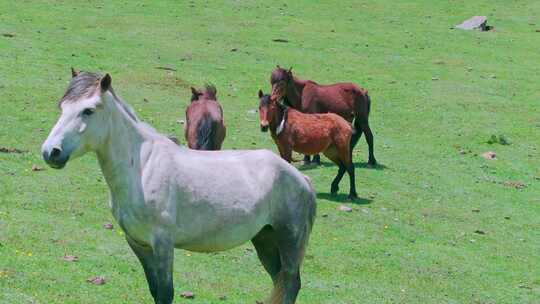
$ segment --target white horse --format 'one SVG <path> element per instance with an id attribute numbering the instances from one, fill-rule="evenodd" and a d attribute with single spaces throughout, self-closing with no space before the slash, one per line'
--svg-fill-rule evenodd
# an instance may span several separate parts
<path id="1" fill-rule="evenodd" d="M 118 98 L 112 89 L 110 76 L 72 70 L 72 80 L 60 103 L 61 115 L 42 147 L 43 158 L 53 168 L 62 169 L 68 160 L 78 157 L 89 151 L 95 152 L 110 190 L 112 213 L 125 233 L 127 241 L 142 264 L 155 303 L 170 304 L 173 300 L 173 250 L 177 248 L 201 252 L 211 252 L 229 249 L 251 240 L 263 265 L 275 283 L 270 298 L 271 303 L 294 303 L 300 288 L 299 270 L 315 216 L 315 195 L 308 179 L 292 166 L 270 151 L 265 150 L 243 151 L 195 151 L 178 146 L 146 124 L 140 122 L 131 107 Z"/>

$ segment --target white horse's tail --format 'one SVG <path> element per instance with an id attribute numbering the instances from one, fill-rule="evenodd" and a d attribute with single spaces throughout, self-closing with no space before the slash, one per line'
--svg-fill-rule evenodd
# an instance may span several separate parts
<path id="1" fill-rule="evenodd" d="M 308 176 L 303 175 L 309 186 L 310 191 L 306 192 L 306 199 L 305 203 L 308 208 L 306 214 L 306 220 L 303 233 L 299 237 L 300 243 L 300 249 L 298 253 L 299 269 L 302 264 L 306 249 L 308 245 L 310 236 L 315 219 L 316 215 L 316 197 L 314 189 Z M 284 274 L 280 273 L 275 283 L 275 285 L 269 300 L 269 304 L 282 304 L 285 295 L 285 291 Z"/>
<path id="2" fill-rule="evenodd" d="M 305 228 L 304 233 L 304 241 L 302 245 L 301 258 L 303 259 L 305 252 L 307 246 L 309 242 L 309 238 L 313 227 L 316 215 L 316 196 L 314 188 L 309 177 L 305 175 L 304 176 L 310 188 L 309 196 L 306 203 L 310 205 L 307 214 L 307 219 Z M 301 259 L 300 265 L 303 263 Z"/>

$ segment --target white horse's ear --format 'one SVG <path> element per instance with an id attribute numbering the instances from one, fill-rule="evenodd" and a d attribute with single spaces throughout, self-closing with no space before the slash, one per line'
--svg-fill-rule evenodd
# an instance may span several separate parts
<path id="1" fill-rule="evenodd" d="M 258 93 L 258 97 L 261 98 L 262 98 L 264 94 L 263 94 L 262 90 L 259 90 Z"/>
<path id="2" fill-rule="evenodd" d="M 105 76 L 104 75 L 100 81 L 100 87 L 102 92 L 108 91 L 111 85 L 112 81 L 112 80 L 111 76 L 107 73 Z"/>
<path id="3" fill-rule="evenodd" d="M 77 70 L 72 67 L 71 66 L 71 70 L 72 78 L 73 78 L 79 75 L 80 74 L 80 70 Z"/>

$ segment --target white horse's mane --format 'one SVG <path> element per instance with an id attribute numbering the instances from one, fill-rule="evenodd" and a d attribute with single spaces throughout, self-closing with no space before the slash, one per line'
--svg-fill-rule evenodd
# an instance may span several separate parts
<path id="1" fill-rule="evenodd" d="M 159 132 L 153 127 L 147 123 L 140 120 L 136 114 L 133 108 L 133 107 L 128 104 L 115 93 L 113 88 L 111 87 L 109 90 L 113 96 L 115 103 L 120 106 L 119 107 L 124 114 L 130 119 L 140 128 L 150 133 L 152 133 L 158 135 L 165 136 Z"/>

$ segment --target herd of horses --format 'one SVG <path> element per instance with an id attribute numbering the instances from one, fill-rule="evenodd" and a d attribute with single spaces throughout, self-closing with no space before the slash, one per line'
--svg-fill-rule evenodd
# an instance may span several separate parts
<path id="1" fill-rule="evenodd" d="M 142 265 L 155 304 L 171 304 L 174 298 L 173 277 L 174 248 L 202 252 L 222 251 L 238 246 L 249 240 L 253 243 L 260 261 L 272 279 L 273 289 L 268 302 L 274 304 L 294 304 L 301 286 L 300 269 L 315 217 L 316 195 L 309 178 L 290 164 L 293 150 L 306 155 L 304 161 L 321 162 L 317 154 L 322 153 L 338 166 L 338 173 L 330 187 L 334 195 L 345 172 L 350 176 L 350 199 L 357 197 L 352 152 L 363 132 L 369 147 L 368 165 L 377 164 L 373 152 L 373 136 L 369 126 L 370 99 L 367 91 L 351 83 L 324 85 L 294 77 L 291 70 L 277 66 L 271 74 L 271 94 L 265 94 L 259 89 L 259 111 L 261 131 L 269 131 L 278 148 L 281 157 L 267 150 L 214 151 L 220 150 L 226 134 L 222 108 L 218 102 L 216 88 L 209 84 L 203 90 L 192 89 L 191 103 L 186 110 L 185 135 L 189 148 L 180 146 L 139 119 L 133 109 L 113 91 L 111 76 L 73 70 L 71 82 L 59 103 L 61 114 L 42 146 L 42 156 L 49 166 L 60 170 L 70 160 L 89 152 L 95 152 L 110 192 L 110 205 L 113 215 L 125 234 L 126 240 Z"/>
<path id="2" fill-rule="evenodd" d="M 313 162 L 320 165 L 320 153 L 322 153 L 338 166 L 338 173 L 331 185 L 331 194 L 336 194 L 343 175 L 347 172 L 350 178 L 349 199 L 355 199 L 357 195 L 355 185 L 355 169 L 352 158 L 352 152 L 363 132 L 368 145 L 368 165 L 372 166 L 376 165 L 373 148 L 373 135 L 369 125 L 369 118 L 371 103 L 367 90 L 352 83 L 338 83 L 330 85 L 322 85 L 310 80 L 302 80 L 295 77 L 290 69 L 283 69 L 278 65 L 271 73 L 271 94 L 266 95 L 259 89 L 259 114 L 261 131 L 265 132 L 269 130 L 282 158 L 292 163 L 292 150 L 304 154 L 304 164 L 311 164 L 310 156 L 314 155 Z M 186 121 L 185 136 L 189 148 L 202 150 L 220 150 L 226 134 L 226 129 L 223 118 L 223 110 L 216 97 L 217 89 L 208 84 L 204 90 L 198 90 L 192 87 L 191 103 L 186 110 Z"/>

